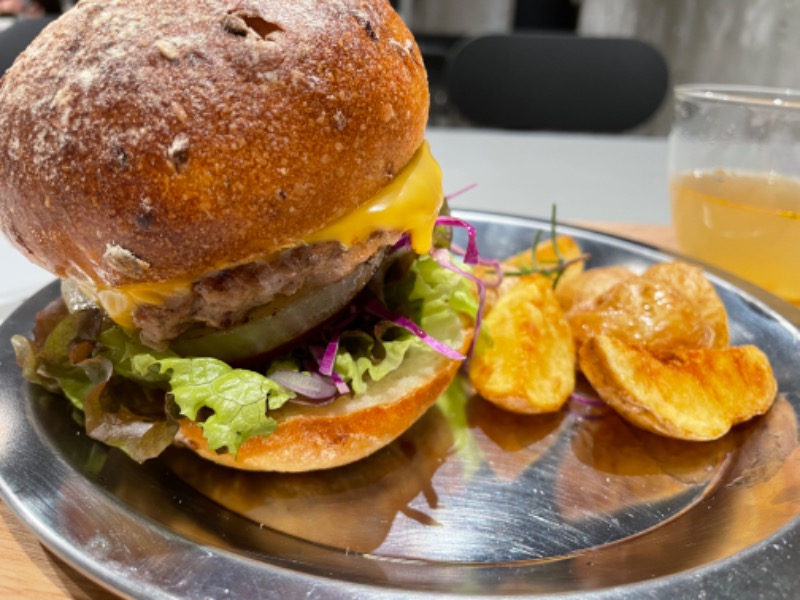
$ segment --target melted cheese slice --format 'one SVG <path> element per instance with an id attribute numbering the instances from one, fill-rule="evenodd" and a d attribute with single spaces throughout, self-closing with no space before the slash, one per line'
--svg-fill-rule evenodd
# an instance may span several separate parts
<path id="1" fill-rule="evenodd" d="M 336 241 L 348 247 L 366 241 L 374 231 L 403 231 L 410 235 L 412 248 L 419 254 L 427 253 L 430 249 L 433 231 L 443 200 L 442 175 L 440 167 L 433 157 L 427 142 L 423 143 L 409 163 L 391 182 L 369 201 L 331 224 L 297 241 L 297 245 Z M 194 280 L 182 278 L 169 281 L 128 285 L 113 289 L 83 290 L 101 304 L 112 319 L 122 327 L 133 328 L 132 314 L 136 307 L 144 304 L 159 305 L 171 297 L 179 296 L 188 292 Z M 235 265 L 226 265 L 219 268 L 228 268 Z"/>
<path id="2" fill-rule="evenodd" d="M 374 231 L 403 231 L 410 234 L 413 249 L 420 255 L 430 251 L 433 230 L 443 201 L 441 169 L 431 153 L 428 145 L 425 141 L 409 163 L 393 180 L 368 202 L 331 224 L 305 238 L 302 242 L 311 243 L 337 241 L 348 247 L 367 240 Z"/>

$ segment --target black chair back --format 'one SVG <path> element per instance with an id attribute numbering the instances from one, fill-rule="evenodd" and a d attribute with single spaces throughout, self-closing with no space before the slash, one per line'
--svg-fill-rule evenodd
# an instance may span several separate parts
<path id="1" fill-rule="evenodd" d="M 593 38 L 570 35 L 535 34 L 513 34 L 509 35 L 492 35 L 470 39 L 454 48 L 449 56 L 446 77 L 449 99 L 466 119 L 479 126 L 511 129 L 615 133 L 632 129 L 652 116 L 665 98 L 669 80 L 667 64 L 659 52 L 650 45 L 631 39 Z"/>

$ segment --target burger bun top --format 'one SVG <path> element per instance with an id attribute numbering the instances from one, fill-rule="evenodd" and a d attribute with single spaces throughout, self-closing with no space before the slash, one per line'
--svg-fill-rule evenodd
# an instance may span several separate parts
<path id="1" fill-rule="evenodd" d="M 156 8 L 151 0 L 83 0 L 44 31 L 15 62 L 0 83 L 0 224 L 8 236 L 30 259 L 59 276 L 73 278 L 101 288 L 196 277 L 222 267 L 248 262 L 290 246 L 369 200 L 407 164 L 423 140 L 429 105 L 425 69 L 413 37 L 386 0 L 160 0 Z"/>

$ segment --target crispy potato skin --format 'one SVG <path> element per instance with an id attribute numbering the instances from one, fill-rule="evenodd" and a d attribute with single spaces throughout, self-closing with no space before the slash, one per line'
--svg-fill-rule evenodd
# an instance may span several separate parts
<path id="1" fill-rule="evenodd" d="M 777 394 L 777 384 L 766 355 L 754 346 L 699 349 L 660 353 L 634 346 L 614 337 L 601 335 L 589 338 L 580 351 L 579 360 L 581 369 L 602 399 L 627 420 L 637 426 L 661 435 L 679 439 L 700 441 L 717 439 L 729 431 L 732 426 L 764 413 L 770 408 Z"/>
<path id="2" fill-rule="evenodd" d="M 712 285 L 699 267 L 678 261 L 663 263 L 659 263 L 648 268 L 643 275 L 646 280 L 657 282 L 661 282 L 681 291 L 694 306 L 699 314 L 701 319 L 713 333 L 711 347 L 723 348 L 729 345 L 730 340 L 727 315 L 724 305 Z"/>
<path id="3" fill-rule="evenodd" d="M 590 306 L 604 293 L 621 282 L 635 277 L 634 273 L 625 266 L 609 266 L 607 267 L 599 267 L 587 270 L 559 283 L 556 291 L 556 295 L 565 312 L 569 311 L 575 307 Z"/>
<path id="4" fill-rule="evenodd" d="M 569 291 L 560 295 L 562 306 L 567 305 L 566 315 L 572 329 L 578 351 L 591 336 L 609 335 L 634 345 L 642 346 L 661 352 L 684 349 L 713 347 L 722 348 L 729 344 L 729 335 L 725 308 L 713 287 L 699 268 L 682 262 L 655 264 L 639 277 L 623 267 L 610 267 L 588 270 L 569 283 Z"/>
<path id="5" fill-rule="evenodd" d="M 571 333 L 555 295 L 552 280 L 541 274 L 506 276 L 499 288 L 488 289 L 483 334 L 470 364 L 470 378 L 477 391 L 485 398 L 502 409 L 521 414 L 535 414 L 555 412 L 561 408 L 573 391 L 575 383 L 575 356 Z M 538 268 L 546 269 L 558 264 L 559 260 L 571 263 L 559 278 L 558 288 L 583 273 L 582 249 L 571 236 L 558 236 L 553 240 L 546 240 L 503 261 L 503 272 L 516 274 Z M 491 281 L 492 275 L 480 266 L 475 273 Z"/>
<path id="6" fill-rule="evenodd" d="M 482 335 L 470 364 L 470 378 L 477 391 L 486 399 L 509 411 L 526 414 L 553 412 L 559 410 L 574 389 L 575 381 L 575 357 L 571 332 L 553 292 L 551 280 L 541 275 L 518 277 L 514 286 L 499 297 L 484 321 Z"/>

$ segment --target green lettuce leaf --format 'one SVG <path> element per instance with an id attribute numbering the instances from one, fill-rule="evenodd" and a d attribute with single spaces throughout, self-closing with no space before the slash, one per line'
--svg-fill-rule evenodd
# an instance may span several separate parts
<path id="1" fill-rule="evenodd" d="M 146 387 L 117 376 L 114 358 L 104 355 L 109 349 L 96 342 L 102 337 L 103 316 L 97 311 L 81 311 L 73 314 L 48 307 L 38 318 L 33 340 L 15 335 L 12 341 L 25 378 L 53 392 L 61 391 L 83 414 L 83 422 L 88 436 L 111 446 L 118 447 L 139 462 L 158 455 L 171 444 L 178 429 L 177 422 L 165 408 L 165 394 L 156 388 Z"/>
<path id="2" fill-rule="evenodd" d="M 18 335 L 12 338 L 12 343 L 25 378 L 53 392 L 61 390 L 78 409 L 83 410 L 83 397 L 98 384 L 81 365 L 82 361 L 90 355 L 102 323 L 102 317 L 98 311 L 83 311 L 73 314 L 67 313 L 55 322 L 49 334 L 43 336 L 41 327 L 37 327 L 37 334 L 32 341 Z M 52 313 L 46 309 L 46 319 L 51 319 Z"/>
<path id="3" fill-rule="evenodd" d="M 387 291 L 387 301 L 390 307 L 402 309 L 405 305 L 412 310 L 412 317 L 425 331 L 438 329 L 438 324 L 445 322 L 449 325 L 459 318 L 459 313 L 475 318 L 478 310 L 478 299 L 473 290 L 473 284 L 465 278 L 438 265 L 434 259 L 424 255 L 413 263 L 410 270 L 413 277 L 413 286 L 408 294 L 406 303 L 401 295 L 392 295 L 393 289 Z"/>
<path id="4" fill-rule="evenodd" d="M 402 362 L 409 348 L 413 346 L 425 347 L 421 340 L 402 329 L 393 327 L 400 337 L 396 339 L 382 339 L 382 334 L 378 332 L 375 338 L 363 332 L 348 332 L 342 336 L 342 343 L 335 359 L 334 369 L 356 395 L 366 392 L 368 381 L 378 381 L 398 368 Z"/>
<path id="5" fill-rule="evenodd" d="M 171 394 L 183 415 L 196 422 L 202 409 L 210 409 L 212 414 L 198 422 L 211 450 L 225 449 L 235 455 L 244 441 L 253 436 L 268 436 L 275 430 L 276 421 L 267 415 L 268 410 L 276 410 L 296 395 L 257 372 L 241 369 L 235 369 L 220 360 L 208 358 L 157 358 L 143 354 L 133 357 L 133 367 L 141 376 L 147 376 L 155 368 L 168 378 Z"/>
<path id="6" fill-rule="evenodd" d="M 261 374 L 249 370 L 236 369 L 219 360 L 208 358 L 183 358 L 169 351 L 157 352 L 134 340 L 118 327 L 110 327 L 100 335 L 101 353 L 114 363 L 117 376 L 144 384 L 159 384 L 168 386 L 170 397 L 178 408 L 179 414 L 198 422 L 211 450 L 226 449 L 235 455 L 243 442 L 255 435 L 267 436 L 275 430 L 275 420 L 267 415 L 268 410 L 276 410 L 296 395 Z"/>
<path id="7" fill-rule="evenodd" d="M 469 281 L 455 273 L 443 268 L 429 256 L 422 256 L 410 261 L 404 276 L 387 282 L 383 291 L 384 299 L 391 310 L 411 318 L 425 330 L 442 342 L 453 345 L 458 341 L 451 334 L 461 332 L 460 313 L 474 318 L 478 309 L 478 300 Z M 369 381 L 379 381 L 400 367 L 408 351 L 412 348 L 433 352 L 423 341 L 403 328 L 382 320 L 377 324 L 371 334 L 364 332 L 347 332 L 342 335 L 341 345 L 335 360 L 334 369 L 351 388 L 355 394 L 365 393 Z"/>
<path id="8" fill-rule="evenodd" d="M 97 372 L 99 376 L 105 371 L 107 379 L 99 382 L 84 398 L 84 417 L 87 435 L 110 446 L 120 448 L 136 461 L 141 462 L 159 455 L 171 445 L 178 430 L 179 426 L 171 408 L 169 399 L 164 394 L 119 378 L 112 379 L 113 367 L 107 359 L 97 358 Z M 151 410 L 143 414 L 136 409 L 149 405 Z"/>
<path id="9" fill-rule="evenodd" d="M 117 326 L 111 326 L 102 331 L 98 338 L 99 354 L 105 357 L 113 363 L 116 375 L 128 380 L 144 383 L 156 384 L 166 379 L 157 370 L 149 371 L 138 368 L 133 364 L 140 356 L 145 356 L 152 362 L 167 358 L 177 358 L 178 355 L 170 351 L 157 351 L 145 345 L 128 335 L 124 330 Z"/>

